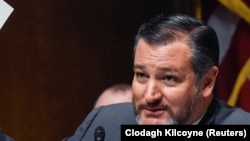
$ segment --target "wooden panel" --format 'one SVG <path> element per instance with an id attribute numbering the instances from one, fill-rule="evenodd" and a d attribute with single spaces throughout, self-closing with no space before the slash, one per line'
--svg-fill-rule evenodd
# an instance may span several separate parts
<path id="1" fill-rule="evenodd" d="M 11 136 L 17 141 L 56 141 L 72 134 L 87 114 L 92 108 L 93 104 L 99 93 L 107 87 L 116 83 L 131 83 L 132 79 L 132 49 L 134 36 L 139 25 L 146 19 L 159 12 L 169 13 L 173 12 L 171 0 L 167 2 L 163 0 L 158 2 L 152 1 L 123 1 L 109 0 L 105 1 L 61 0 L 56 1 L 52 0 L 24 0 L 20 1 L 12 0 L 4 0 L 14 7 L 14 11 L 0 32 L 0 69 L 1 78 L 0 81 L 0 125 L 5 133 Z"/>

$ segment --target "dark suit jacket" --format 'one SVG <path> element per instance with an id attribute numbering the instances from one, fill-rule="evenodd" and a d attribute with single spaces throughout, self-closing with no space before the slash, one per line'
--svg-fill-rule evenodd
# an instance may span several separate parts
<path id="1" fill-rule="evenodd" d="M 0 141 L 14 141 L 14 139 L 13 139 L 9 136 L 4 134 L 0 128 Z"/>
<path id="2" fill-rule="evenodd" d="M 105 141 L 117 141 L 121 140 L 120 125 L 136 125 L 135 117 L 131 103 L 123 103 L 121 104 L 116 104 L 102 107 L 98 108 L 92 110 L 81 125 L 77 129 L 73 136 L 63 139 L 63 141 L 94 141 L 94 132 L 96 127 L 100 126 L 104 127 L 105 131 Z M 199 124 L 210 125 L 219 125 L 248 124 L 250 125 L 250 113 L 248 113 L 239 108 L 234 108 L 229 106 L 223 101 L 216 99 L 215 98 L 212 102 L 203 118 L 201 120 Z"/>
<path id="3" fill-rule="evenodd" d="M 71 137 L 63 139 L 63 141 L 94 141 L 94 136 L 95 128 L 99 126 L 102 126 L 105 130 L 105 141 L 119 141 L 120 139 L 120 125 L 125 124 L 133 124 L 131 125 L 137 124 L 135 120 L 135 115 L 134 117 L 132 105 L 131 103 L 123 103 L 121 104 L 115 104 L 107 106 L 105 106 L 93 109 L 88 115 L 84 121 L 77 129 L 74 135 Z"/>

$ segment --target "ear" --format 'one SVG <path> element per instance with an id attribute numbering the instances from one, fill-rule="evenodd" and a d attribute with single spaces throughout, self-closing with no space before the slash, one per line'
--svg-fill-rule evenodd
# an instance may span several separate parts
<path id="1" fill-rule="evenodd" d="M 203 98 L 204 97 L 207 97 L 212 95 L 213 91 L 216 81 L 217 76 L 219 72 L 219 70 L 217 66 L 214 66 L 210 68 L 205 74 L 202 79 L 201 89 L 202 93 Z"/>

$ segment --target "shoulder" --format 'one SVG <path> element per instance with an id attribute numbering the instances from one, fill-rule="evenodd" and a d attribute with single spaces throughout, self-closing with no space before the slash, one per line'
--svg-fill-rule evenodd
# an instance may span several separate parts
<path id="1" fill-rule="evenodd" d="M 15 140 L 11 137 L 7 135 L 2 135 L 4 136 L 4 140 L 2 141 L 13 141 Z"/>
<path id="2" fill-rule="evenodd" d="M 0 130 L 0 141 L 13 141 L 15 140 L 11 137 L 3 133 L 1 127 Z"/>
<path id="3" fill-rule="evenodd" d="M 219 108 L 217 112 L 216 119 L 217 124 L 249 124 L 250 126 L 250 113 L 246 111 L 239 107 L 234 107 L 230 106 L 225 102 L 221 100 L 217 100 L 218 102 Z"/>
<path id="4" fill-rule="evenodd" d="M 98 112 L 94 118 L 93 120 L 96 121 L 93 123 L 102 125 L 104 121 L 110 121 L 112 118 L 112 121 L 121 124 L 127 124 L 131 122 L 134 123 L 135 119 L 135 116 L 133 111 L 133 107 L 131 102 L 127 102 L 125 103 L 121 103 L 104 106 L 102 106 L 102 107 L 95 109 L 99 111 Z"/>
<path id="5" fill-rule="evenodd" d="M 133 107 L 131 102 L 125 102 L 123 103 L 112 104 L 110 105 L 102 106 L 99 108 L 99 112 L 103 113 L 103 112 L 105 113 L 106 112 L 118 114 L 116 113 L 124 113 L 124 111 L 129 112 L 133 112 Z"/>
<path id="6" fill-rule="evenodd" d="M 105 129 L 105 140 L 119 140 L 120 138 L 120 131 L 121 125 L 130 124 L 136 124 L 135 116 L 133 111 L 133 107 L 131 101 L 126 103 L 113 104 L 111 105 L 103 106 L 93 109 L 87 116 L 80 126 L 78 127 L 73 136 L 64 139 L 63 141 L 71 141 L 80 140 L 78 141 L 85 140 L 93 140 L 93 136 L 95 132 L 96 127 L 101 126 Z"/>

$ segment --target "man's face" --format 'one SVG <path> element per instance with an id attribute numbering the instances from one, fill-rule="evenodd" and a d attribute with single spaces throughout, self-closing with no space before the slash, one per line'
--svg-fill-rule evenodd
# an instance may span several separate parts
<path id="1" fill-rule="evenodd" d="M 194 72 L 190 62 L 191 53 L 189 48 L 184 41 L 176 41 L 172 43 L 166 45 L 154 46 L 148 45 L 145 41 L 141 39 L 138 43 L 136 50 L 134 62 L 134 76 L 132 85 L 133 95 L 133 102 L 135 111 L 139 124 L 186 124 L 192 120 L 190 118 L 194 109 L 198 108 L 197 104 L 199 100 L 199 94 L 198 89 L 196 86 L 196 81 Z"/>

